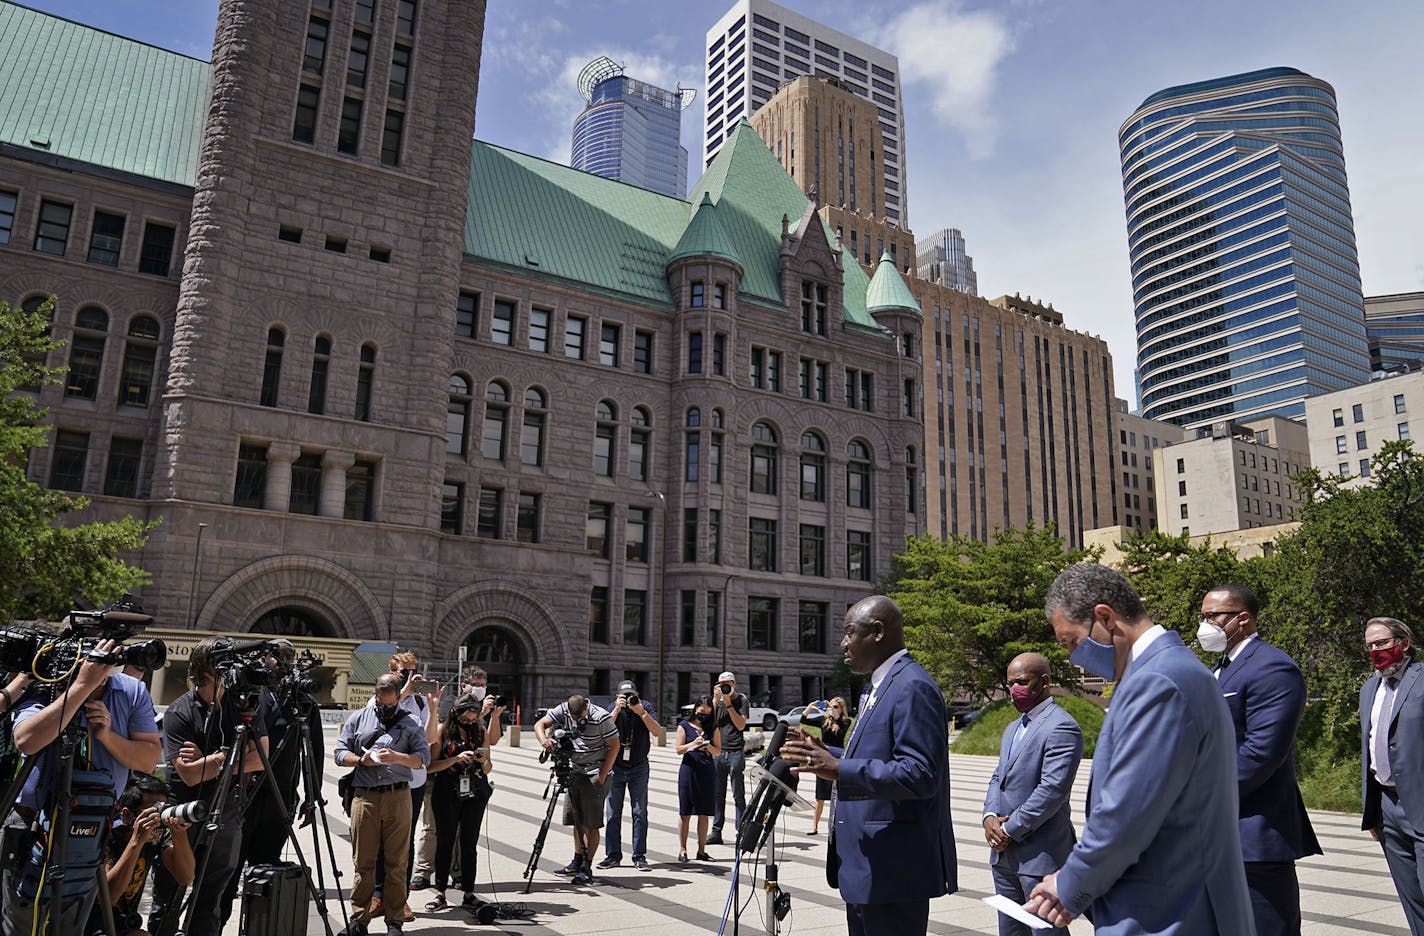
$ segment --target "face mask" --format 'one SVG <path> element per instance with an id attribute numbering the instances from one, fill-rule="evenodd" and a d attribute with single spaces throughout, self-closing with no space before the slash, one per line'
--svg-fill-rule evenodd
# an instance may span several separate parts
<path id="1" fill-rule="evenodd" d="M 482 702 L 486 695 L 487 690 L 487 686 L 470 686 L 468 689 L 469 694 L 477 701 Z"/>
<path id="2" fill-rule="evenodd" d="M 1214 622 L 1204 619 L 1199 622 L 1199 626 L 1196 636 L 1197 641 L 1204 651 L 1215 653 L 1220 653 L 1226 651 L 1228 644 L 1228 637 L 1224 629 L 1218 626 Z"/>
<path id="3" fill-rule="evenodd" d="M 1115 650 L 1110 644 L 1103 644 L 1089 637 L 1084 637 L 1073 651 L 1068 660 L 1090 674 L 1111 681 L 1115 678 L 1116 671 Z"/>
<path id="4" fill-rule="evenodd" d="M 395 722 L 400 716 L 402 711 L 398 704 L 388 705 L 377 703 L 375 709 L 378 719 L 384 724 L 389 726 Z"/>
<path id="5" fill-rule="evenodd" d="M 1021 713 L 1027 713 L 1037 704 L 1038 694 L 1027 686 L 1018 684 L 1010 685 L 1010 696 L 1015 709 Z"/>
<path id="6" fill-rule="evenodd" d="M 1394 646 L 1387 648 L 1370 650 L 1369 654 L 1374 667 L 1378 671 L 1382 672 L 1396 668 L 1402 662 L 1405 652 L 1405 647 L 1397 642 Z"/>

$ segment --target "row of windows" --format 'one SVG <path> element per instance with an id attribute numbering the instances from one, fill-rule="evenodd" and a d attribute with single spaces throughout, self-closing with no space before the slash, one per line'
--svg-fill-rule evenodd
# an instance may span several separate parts
<path id="1" fill-rule="evenodd" d="M 124 239 L 129 219 L 124 213 L 96 208 L 92 214 L 86 258 L 90 263 L 117 268 L 122 265 Z M 32 250 L 57 257 L 64 257 L 68 249 L 73 227 L 74 203 L 57 199 L 41 198 Z M 162 277 L 169 276 L 177 229 L 173 225 L 145 220 L 136 266 L 137 272 Z M 18 207 L 19 193 L 0 189 L 0 246 L 11 244 Z"/>
<path id="2" fill-rule="evenodd" d="M 303 242 L 304 230 L 298 226 L 280 223 L 278 230 L 278 240 L 285 242 L 299 244 Z M 324 249 L 332 253 L 344 254 L 348 253 L 349 239 L 338 234 L 327 234 L 324 238 Z M 391 259 L 391 248 L 371 242 L 368 255 L 373 262 L 389 263 Z"/>
<path id="3" fill-rule="evenodd" d="M 532 353 L 558 353 L 558 348 L 551 340 L 555 312 L 551 309 L 531 305 L 527 318 L 527 330 L 522 329 L 519 303 L 496 297 L 489 312 L 488 331 L 484 330 L 481 320 L 482 296 L 477 292 L 461 292 L 458 297 L 455 319 L 455 333 L 457 337 L 476 339 L 486 337 L 491 343 L 512 347 L 519 341 Z M 574 360 L 589 360 L 590 318 L 569 313 L 565 316 L 562 346 L 563 357 Z M 598 326 L 597 363 L 617 368 L 628 365 L 623 358 L 623 324 L 603 320 Z M 632 348 L 632 369 L 635 373 L 652 374 L 654 365 L 654 332 L 634 328 Z"/>
<path id="4" fill-rule="evenodd" d="M 333 339 L 324 333 L 314 338 L 307 398 L 307 412 L 319 415 L 327 415 L 327 399 L 333 349 Z M 279 404 L 282 369 L 286 343 L 286 332 L 282 326 L 271 326 L 268 331 L 259 396 L 259 405 L 276 408 Z M 356 393 L 353 417 L 362 421 L 371 421 L 372 414 L 377 348 L 370 342 L 360 345 Z"/>
<path id="5" fill-rule="evenodd" d="M 52 446 L 48 487 L 58 490 L 78 492 L 84 491 L 91 439 L 89 433 L 57 428 Z M 132 498 L 139 496 L 139 479 L 143 453 L 143 439 L 111 436 L 105 465 L 102 492 L 109 496 Z"/>
<path id="6" fill-rule="evenodd" d="M 256 509 L 281 509 L 281 505 L 274 502 L 276 491 L 268 489 L 271 478 L 268 445 L 243 443 L 239 448 L 233 499 L 234 506 Z M 325 471 L 342 470 L 326 466 L 324 451 L 303 451 L 290 465 L 290 487 L 285 508 L 288 513 L 307 515 L 335 515 L 334 511 L 327 513 L 321 510 L 322 477 Z M 345 471 L 340 517 L 348 520 L 371 521 L 374 516 L 378 461 L 357 458 Z"/>
<path id="7" fill-rule="evenodd" d="M 109 315 L 100 306 L 86 305 L 77 310 L 69 349 L 68 366 L 64 381 L 64 395 L 69 398 L 98 400 L 110 323 Z M 117 405 L 147 407 L 151 398 L 159 344 L 160 328 L 156 319 L 143 313 L 130 317 L 126 331 L 122 361 L 115 395 Z M 22 301 L 22 307 L 32 313 L 43 304 L 45 298 L 35 296 Z"/>
<path id="8" fill-rule="evenodd" d="M 504 516 L 505 490 L 497 486 L 479 486 L 477 497 L 474 532 L 476 536 L 491 539 L 507 539 Z M 539 492 L 522 491 L 515 494 L 515 541 L 526 543 L 537 543 L 541 541 L 541 516 L 542 496 Z M 447 481 L 443 484 L 440 526 L 441 532 L 465 536 L 468 532 L 466 498 L 466 484 L 456 481 Z"/>
<path id="9" fill-rule="evenodd" d="M 1407 412 L 1404 394 L 1394 394 L 1392 401 L 1394 414 L 1402 414 Z M 1352 419 L 1354 423 L 1360 423 L 1364 421 L 1363 403 L 1356 403 L 1351 406 Z M 1335 407 L 1332 411 L 1333 426 L 1340 427 L 1344 425 L 1343 409 Z"/>

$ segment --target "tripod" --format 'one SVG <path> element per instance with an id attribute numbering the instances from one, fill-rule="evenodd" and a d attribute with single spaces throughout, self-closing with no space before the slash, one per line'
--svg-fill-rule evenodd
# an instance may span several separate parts
<path id="1" fill-rule="evenodd" d="M 548 800 L 548 805 L 544 819 L 534 841 L 530 857 L 523 874 L 526 884 L 523 893 L 528 894 L 532 886 L 532 877 L 537 867 L 560 795 L 567 789 L 566 773 L 556 761 L 556 765 L 552 770 L 544 795 Z"/>

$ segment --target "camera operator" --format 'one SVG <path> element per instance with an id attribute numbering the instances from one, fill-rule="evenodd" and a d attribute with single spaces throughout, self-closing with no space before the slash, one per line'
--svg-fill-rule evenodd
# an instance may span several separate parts
<path id="1" fill-rule="evenodd" d="M 743 732 L 751 709 L 746 695 L 735 692 L 735 675 L 729 671 L 720 673 L 713 695 L 713 701 L 720 738 L 721 752 L 716 759 L 717 773 L 714 817 L 711 832 L 707 839 L 709 845 L 723 845 L 722 831 L 725 819 L 726 787 L 730 778 L 735 805 L 735 829 L 741 825 L 746 802 L 745 791 L 745 761 Z"/>
<path id="2" fill-rule="evenodd" d="M 424 727 L 400 704 L 400 691 L 405 682 L 398 673 L 385 673 L 377 679 L 374 703 L 355 713 L 344 725 L 333 753 L 337 765 L 356 768 L 352 774 L 351 841 L 355 872 L 351 894 L 352 912 L 346 936 L 366 936 L 368 922 L 376 916 L 372 909 L 376 869 L 386 864 L 387 899 L 382 906 L 389 935 L 402 933 L 412 809 L 409 787 L 414 770 L 425 771 L 429 761 L 431 743 Z M 377 857 L 384 844 L 384 863 Z"/>
<path id="3" fill-rule="evenodd" d="M 47 704 L 36 698 L 23 704 L 14 717 L 14 739 L 17 750 L 28 757 L 44 753 L 27 781 L 6 826 L 30 829 L 40 811 L 48 809 L 62 775 L 57 739 L 77 713 L 80 726 L 87 729 L 75 754 L 74 771 L 94 771 L 113 796 L 127 785 L 130 771 L 153 772 L 161 750 L 151 699 L 141 682 L 113 671 L 112 665 L 87 659 L 79 665 L 74 681 Z M 37 907 L 59 914 L 61 932 L 79 932 L 88 916 L 98 889 L 91 884 L 84 895 L 62 900 L 56 909 L 50 899 L 26 901 L 17 894 L 19 880 L 28 869 L 34 876 L 34 857 L 28 865 L 4 871 L 4 931 L 9 936 L 31 933 L 44 923 L 35 919 Z M 85 865 L 84 845 L 97 850 L 100 843 L 92 839 L 80 844 L 72 836 L 66 858 L 73 867 Z M 115 640 L 104 640 L 92 651 L 97 654 L 109 653 L 119 645 Z M 5 853 L 30 854 L 30 840 L 13 853 L 8 846 Z M 100 855 L 93 852 L 93 865 L 97 868 Z"/>
<path id="4" fill-rule="evenodd" d="M 0 688 L 0 780 L 7 782 L 15 777 L 20 762 L 20 753 L 15 747 L 13 735 L 13 718 L 16 706 L 22 699 L 32 681 L 32 676 L 28 673 L 21 672 L 16 674 L 5 674 L 0 680 L 7 683 L 4 688 Z"/>
<path id="5" fill-rule="evenodd" d="M 442 726 L 440 742 L 433 746 L 429 772 L 432 776 L 432 808 L 438 818 L 435 864 L 435 898 L 425 905 L 428 912 L 446 909 L 445 890 L 450 878 L 452 859 L 458 850 L 464 909 L 475 910 L 480 904 L 474 893 L 477 842 L 486 805 L 493 791 L 487 777 L 492 767 L 486 732 L 480 717 L 482 702 L 470 694 L 457 699 Z"/>
<path id="6" fill-rule="evenodd" d="M 107 848 L 107 879 L 117 936 L 146 936 L 139 910 L 139 904 L 150 868 L 160 861 L 168 874 L 185 887 L 191 884 L 195 873 L 196 862 L 186 830 L 190 824 L 175 817 L 162 819 L 159 810 L 168 804 L 168 791 L 163 782 L 149 776 L 136 774 L 118 801 L 119 813 L 118 821 L 111 830 Z M 102 913 L 96 906 L 89 917 L 88 933 L 94 936 L 105 932 Z"/>
<path id="7" fill-rule="evenodd" d="M 622 861 L 621 838 L 622 809 L 625 793 L 629 799 L 632 825 L 632 864 L 638 871 L 651 871 L 646 858 L 649 763 L 648 758 L 652 736 L 662 737 L 663 729 L 658 723 L 649 703 L 641 699 L 633 682 L 625 680 L 619 684 L 613 715 L 619 738 L 619 750 L 610 776 L 606 810 L 605 857 L 598 866 L 601 870 L 618 866 Z"/>
<path id="8" fill-rule="evenodd" d="M 178 803 L 202 801 L 212 806 L 239 722 L 250 719 L 250 742 L 238 767 L 243 789 L 254 792 L 260 777 L 244 776 L 262 772 L 261 753 L 268 752 L 268 730 L 260 704 L 249 713 L 239 713 L 240 692 L 229 692 L 216 668 L 226 663 L 230 643 L 226 638 L 208 637 L 194 646 L 189 661 L 189 679 L 193 687 L 168 706 L 163 719 L 164 751 L 169 767 L 167 777 L 173 800 Z M 243 831 L 240 791 L 234 787 L 228 797 L 219 830 L 204 837 L 209 854 L 202 878 L 196 882 L 191 900 L 196 909 L 187 936 L 217 936 L 221 930 L 222 897 L 239 866 Z M 149 928 L 161 936 L 168 936 L 183 922 L 178 905 L 183 888 L 161 865 L 155 873 L 153 906 L 149 918 Z M 186 830 L 191 844 L 198 845 L 201 825 Z"/>
<path id="9" fill-rule="evenodd" d="M 449 702 L 444 704 L 439 714 L 446 721 L 456 699 L 470 696 L 480 703 L 479 717 L 484 726 L 486 747 L 496 746 L 503 731 L 502 719 L 507 708 L 499 703 L 505 699 L 487 694 L 487 672 L 479 666 L 471 664 L 466 666 L 462 674 L 458 693 L 453 694 Z M 416 835 L 415 856 L 410 891 L 429 888 L 434 866 L 437 839 L 434 812 L 432 807 L 433 787 L 427 783 L 425 807 L 421 813 L 419 827 Z M 460 858 L 457 850 L 450 874 L 458 873 L 460 869 Z"/>
<path id="10" fill-rule="evenodd" d="M 573 875 L 573 884 L 585 884 L 593 882 L 591 858 L 598 845 L 609 775 L 620 748 L 617 729 L 610 714 L 580 695 L 574 695 L 549 711 L 534 724 L 535 737 L 546 751 L 554 752 L 557 740 L 548 733 L 551 727 L 568 732 L 563 740 L 571 745 L 570 761 L 572 769 L 563 819 L 565 825 L 572 827 L 575 853 L 571 862 L 557 873 Z"/>

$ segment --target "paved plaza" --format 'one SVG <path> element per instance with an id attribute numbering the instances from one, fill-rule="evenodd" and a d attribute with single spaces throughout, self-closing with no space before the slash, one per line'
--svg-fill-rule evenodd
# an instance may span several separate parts
<path id="1" fill-rule="evenodd" d="M 477 890 L 481 898 L 520 905 L 530 913 L 525 919 L 503 919 L 481 930 L 521 934 L 645 934 L 718 933 L 734 864 L 732 847 L 711 847 L 715 862 L 677 865 L 676 777 L 679 762 L 671 747 L 652 749 L 648 873 L 631 868 L 630 833 L 625 815 L 624 866 L 600 874 L 594 887 L 574 887 L 552 872 L 570 860 L 570 834 L 555 820 L 530 894 L 524 895 L 522 873 L 547 806 L 541 799 L 548 772 L 538 761 L 532 733 L 525 730 L 521 748 L 509 748 L 505 739 L 494 751 L 496 792 L 487 812 L 480 848 Z M 1306 934 L 1408 934 L 1381 852 L 1359 828 L 1357 815 L 1318 812 L 1311 816 L 1326 854 L 1299 863 Z M 951 756 L 953 813 L 959 856 L 960 891 L 931 903 L 931 934 L 995 934 L 997 915 L 979 900 L 993 891 L 979 822 L 984 790 L 995 763 L 991 758 Z M 826 936 L 845 933 L 842 903 L 824 881 L 825 823 L 819 836 L 809 837 L 810 813 L 787 815 L 779 834 L 779 885 L 792 896 L 792 910 L 779 931 L 790 936 Z M 405 927 L 408 933 L 454 933 L 466 930 L 468 914 L 456 908 L 429 915 L 421 909 L 434 892 L 426 890 L 411 894 L 417 920 Z M 325 771 L 332 834 L 345 888 L 351 883 L 349 832 L 334 789 L 339 770 L 328 762 Z M 741 915 L 740 933 L 765 933 L 763 892 L 742 884 L 741 901 L 756 893 Z M 1075 792 L 1075 818 L 1080 820 L 1090 764 L 1083 763 Z M 1081 921 L 1070 927 L 1074 936 L 1092 933 L 1091 925 Z M 332 899 L 333 930 L 341 929 L 340 911 Z M 304 831 L 301 845 L 310 860 L 311 835 Z M 319 917 L 313 912 L 309 933 L 322 932 Z M 224 934 L 236 936 L 239 927 L 233 919 Z M 446 896 L 458 904 L 460 891 L 453 887 Z M 334 730 L 328 729 L 328 751 L 335 741 Z M 753 869 L 744 863 L 742 873 L 748 877 Z"/>

